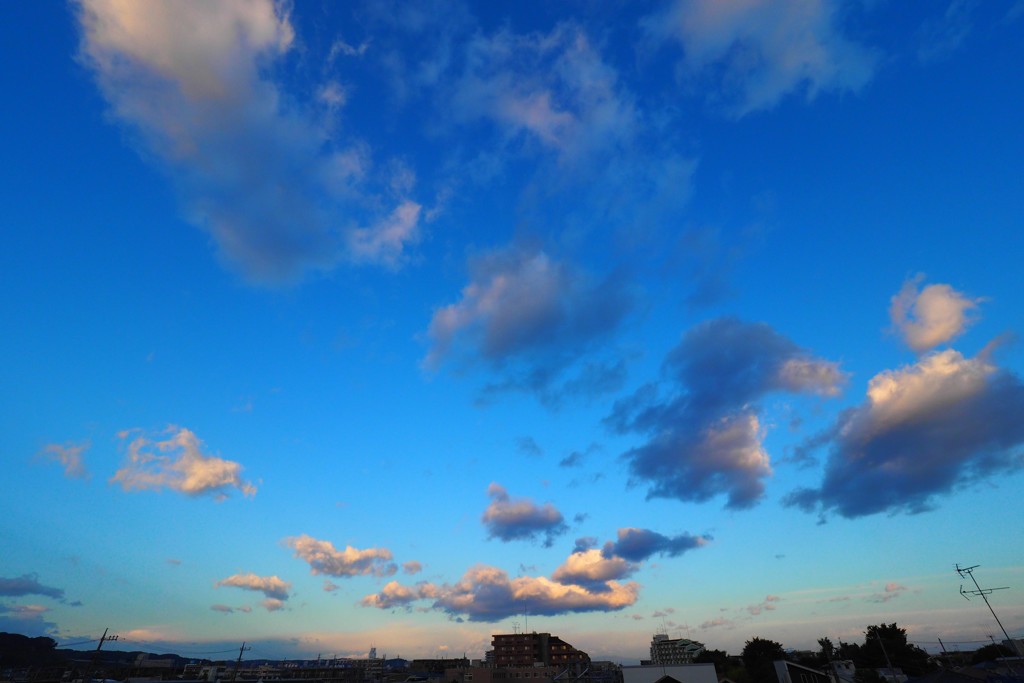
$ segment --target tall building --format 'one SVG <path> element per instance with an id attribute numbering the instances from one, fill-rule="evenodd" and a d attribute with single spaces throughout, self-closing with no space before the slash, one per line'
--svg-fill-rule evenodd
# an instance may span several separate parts
<path id="1" fill-rule="evenodd" d="M 651 664 L 669 665 L 674 664 L 689 664 L 693 663 L 694 658 L 704 651 L 704 645 L 696 641 L 682 638 L 676 639 L 669 638 L 667 634 L 655 634 L 652 640 L 650 650 Z"/>
<path id="2" fill-rule="evenodd" d="M 545 666 L 567 667 L 571 665 L 588 666 L 590 657 L 584 652 L 575 648 L 558 637 L 547 633 L 535 633 L 497 634 L 492 636 L 494 664 L 495 668 Z"/>

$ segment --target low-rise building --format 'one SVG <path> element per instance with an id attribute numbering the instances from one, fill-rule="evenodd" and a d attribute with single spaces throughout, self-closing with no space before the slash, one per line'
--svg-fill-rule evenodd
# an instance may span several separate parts
<path id="1" fill-rule="evenodd" d="M 584 652 L 577 649 L 559 638 L 548 633 L 534 633 L 498 634 L 492 636 L 493 660 L 495 668 L 550 666 L 583 670 L 589 665 L 590 657 Z"/>

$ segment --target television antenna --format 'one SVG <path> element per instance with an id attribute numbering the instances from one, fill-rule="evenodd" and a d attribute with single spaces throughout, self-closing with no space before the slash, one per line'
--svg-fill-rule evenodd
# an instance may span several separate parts
<path id="1" fill-rule="evenodd" d="M 1007 641 L 1017 652 L 1019 656 L 1024 656 L 1019 645 L 1016 640 L 1011 639 L 995 612 L 989 601 L 987 596 L 995 591 L 1007 589 L 1010 587 L 1002 587 L 982 589 L 973 574 L 973 570 L 981 565 L 975 565 L 963 568 L 956 564 L 956 570 L 962 578 L 969 577 L 977 588 L 973 591 L 964 589 L 963 584 L 960 587 L 960 593 L 965 599 L 970 600 L 969 596 L 981 596 L 1003 633 Z"/>

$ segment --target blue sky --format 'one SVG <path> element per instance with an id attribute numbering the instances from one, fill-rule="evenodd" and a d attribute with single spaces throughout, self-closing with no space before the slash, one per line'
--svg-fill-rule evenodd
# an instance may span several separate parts
<path id="1" fill-rule="evenodd" d="M 897 621 L 922 646 L 986 641 L 996 626 L 981 602 L 962 600 L 954 564 L 978 564 L 1001 618 L 1013 635 L 1024 631 L 1021 478 L 1024 430 L 1019 261 L 1024 249 L 1024 110 L 1022 2 L 675 1 L 662 3 L 189 3 L 88 1 L 3 6 L 2 192 L 0 442 L 6 466 L 0 508 L 0 628 L 74 643 L 116 631 L 122 648 L 214 653 L 250 641 L 254 658 L 360 654 L 481 656 L 492 634 L 520 627 L 556 633 L 597 658 L 640 658 L 659 630 L 734 652 L 755 635 L 803 649 L 822 636 L 858 642 L 867 624 Z"/>

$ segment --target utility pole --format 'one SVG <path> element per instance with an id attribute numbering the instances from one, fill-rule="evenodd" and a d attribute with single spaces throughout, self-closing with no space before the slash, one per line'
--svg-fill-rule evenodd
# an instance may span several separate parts
<path id="1" fill-rule="evenodd" d="M 956 563 L 956 570 L 961 577 L 969 576 L 976 587 L 976 591 L 965 591 L 961 583 L 960 593 L 964 598 L 969 600 L 968 595 L 981 596 L 1002 631 L 1008 642 L 1017 653 L 1018 656 L 1024 656 L 1022 651 L 1016 640 L 1010 638 L 1002 624 L 988 600 L 987 596 L 997 590 L 1007 589 L 1009 587 L 1004 587 L 981 589 L 976 579 L 973 575 L 973 570 L 981 565 L 976 565 L 969 567 L 962 568 Z"/>
<path id="2" fill-rule="evenodd" d="M 242 656 L 244 652 L 253 649 L 250 647 L 246 647 L 244 640 L 240 648 L 238 657 L 236 661 L 236 665 L 232 677 L 232 681 L 236 680 Z"/>
<path id="3" fill-rule="evenodd" d="M 108 635 L 109 627 L 104 629 L 104 631 L 93 655 L 92 662 L 93 674 L 95 674 L 95 670 L 99 661 L 100 652 L 104 642 L 119 640 L 119 635 Z M 94 678 L 95 676 L 91 674 L 90 678 Z"/>

